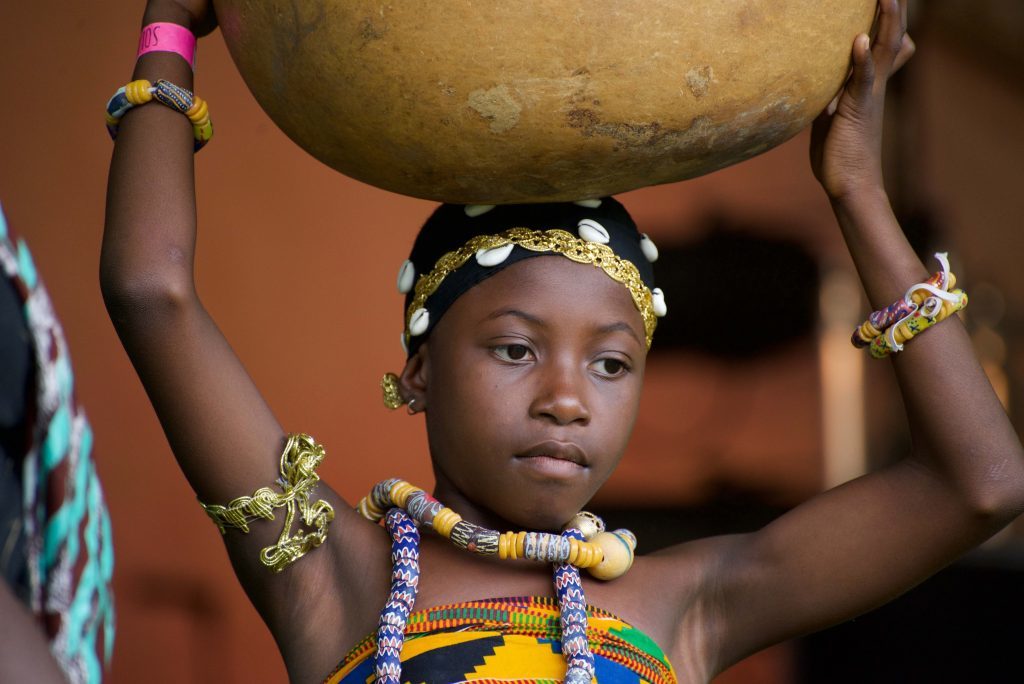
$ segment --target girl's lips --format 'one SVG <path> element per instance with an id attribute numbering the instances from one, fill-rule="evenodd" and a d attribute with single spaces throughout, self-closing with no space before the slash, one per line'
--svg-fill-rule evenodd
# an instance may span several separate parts
<path id="1" fill-rule="evenodd" d="M 553 440 L 549 440 L 538 444 L 517 455 L 517 460 L 527 460 L 535 462 L 538 467 L 551 468 L 556 468 L 561 471 L 574 470 L 587 467 L 587 458 L 585 452 L 576 444 L 569 442 L 561 442 Z M 543 464 L 542 461 L 550 461 L 551 463 Z"/>
<path id="2" fill-rule="evenodd" d="M 576 477 L 584 471 L 585 467 L 572 461 L 545 455 L 521 456 L 516 458 L 516 462 L 534 477 L 547 481 L 558 479 L 567 479 Z"/>

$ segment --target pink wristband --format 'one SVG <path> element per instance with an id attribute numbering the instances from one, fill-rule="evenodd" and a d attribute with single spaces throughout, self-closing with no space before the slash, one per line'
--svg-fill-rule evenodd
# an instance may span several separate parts
<path id="1" fill-rule="evenodd" d="M 170 52 L 177 53 L 189 63 L 190 67 L 194 69 L 196 50 L 196 39 L 192 32 L 180 25 L 168 22 L 154 22 L 143 27 L 140 37 L 137 55 L 137 59 L 143 55 L 152 52 Z"/>

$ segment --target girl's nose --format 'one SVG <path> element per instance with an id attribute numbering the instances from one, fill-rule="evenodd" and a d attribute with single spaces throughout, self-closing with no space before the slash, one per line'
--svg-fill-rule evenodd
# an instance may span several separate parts
<path id="1" fill-rule="evenodd" d="M 586 379 L 582 373 L 572 368 L 552 364 L 543 370 L 543 377 L 530 411 L 532 417 L 549 420 L 558 425 L 568 425 L 573 423 L 588 424 L 591 419 L 584 395 Z"/>

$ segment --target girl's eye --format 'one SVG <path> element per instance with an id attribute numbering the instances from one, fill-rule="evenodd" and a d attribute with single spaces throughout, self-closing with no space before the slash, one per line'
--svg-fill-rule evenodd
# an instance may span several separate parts
<path id="1" fill-rule="evenodd" d="M 512 362 L 526 360 L 531 354 L 530 350 L 527 346 L 519 344 L 508 344 L 506 345 L 500 345 L 494 348 L 494 352 L 500 360 Z"/>
<path id="2" fill-rule="evenodd" d="M 604 358 L 595 362 L 595 369 L 602 375 L 612 377 L 616 377 L 625 374 L 629 369 L 625 363 L 615 358 Z"/>

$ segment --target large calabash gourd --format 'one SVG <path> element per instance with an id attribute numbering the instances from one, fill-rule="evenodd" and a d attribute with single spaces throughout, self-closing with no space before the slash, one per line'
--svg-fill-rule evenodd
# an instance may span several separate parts
<path id="1" fill-rule="evenodd" d="M 790 138 L 812 120 L 838 91 L 847 71 L 853 38 L 870 27 L 876 0 L 390 0 L 213 0 L 230 53 L 260 104 L 287 135 L 321 161 L 361 181 L 403 194 L 459 203 L 502 203 L 581 199 L 693 177 L 752 157 Z"/>

